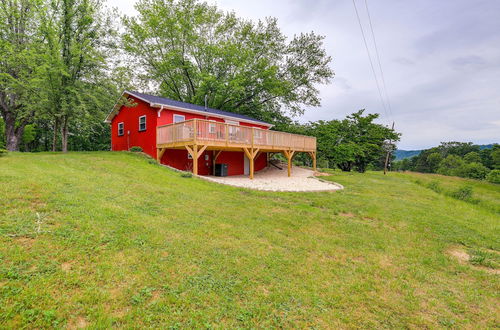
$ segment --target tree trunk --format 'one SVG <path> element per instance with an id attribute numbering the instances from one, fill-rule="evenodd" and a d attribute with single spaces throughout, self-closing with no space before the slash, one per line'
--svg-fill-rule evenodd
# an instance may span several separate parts
<path id="1" fill-rule="evenodd" d="M 61 133 L 62 141 L 62 152 L 66 153 L 68 150 L 67 145 L 68 147 L 68 118 L 65 114 L 62 119 Z"/>
<path id="2" fill-rule="evenodd" d="M 19 146 L 20 142 L 17 136 L 16 135 L 11 133 L 7 130 L 6 131 L 6 146 L 7 150 L 12 151 L 19 151 Z"/>
<path id="3" fill-rule="evenodd" d="M 16 127 L 16 122 L 15 117 L 8 113 L 7 113 L 5 117 L 5 124 L 6 146 L 7 150 L 12 151 L 19 151 L 20 142 L 21 142 L 25 124 L 22 124 Z"/>
<path id="4" fill-rule="evenodd" d="M 53 136 L 52 149 L 53 152 L 57 151 L 57 136 L 59 125 L 59 118 L 55 117 L 54 122 Z"/>

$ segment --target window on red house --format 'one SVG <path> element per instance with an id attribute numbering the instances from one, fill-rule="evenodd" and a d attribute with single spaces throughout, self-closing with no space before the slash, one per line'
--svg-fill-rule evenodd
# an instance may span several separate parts
<path id="1" fill-rule="evenodd" d="M 146 116 L 144 115 L 145 116 L 140 116 L 139 119 L 139 131 L 145 131 L 146 129 Z"/>
<path id="2" fill-rule="evenodd" d="M 118 124 L 118 136 L 123 136 L 124 134 L 124 124 L 125 123 L 121 122 L 119 123 Z"/>
<path id="3" fill-rule="evenodd" d="M 213 120 L 210 120 L 211 123 L 209 123 L 209 133 L 214 134 L 216 131 L 216 126 L 215 122 L 217 121 Z"/>
<path id="4" fill-rule="evenodd" d="M 183 115 L 174 114 L 173 117 L 173 122 L 176 123 L 180 122 L 185 121 L 185 116 Z"/>

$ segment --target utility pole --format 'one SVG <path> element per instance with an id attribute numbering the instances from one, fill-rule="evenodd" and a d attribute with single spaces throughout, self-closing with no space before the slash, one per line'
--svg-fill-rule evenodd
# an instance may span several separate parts
<path id="1" fill-rule="evenodd" d="M 384 175 L 386 175 L 389 160 L 390 152 L 391 154 L 390 146 L 392 145 L 392 141 L 390 138 L 389 143 L 389 148 L 387 148 L 387 152 L 385 161 L 384 170 Z M 392 130 L 394 130 L 394 122 L 393 120 L 392 126 Z"/>

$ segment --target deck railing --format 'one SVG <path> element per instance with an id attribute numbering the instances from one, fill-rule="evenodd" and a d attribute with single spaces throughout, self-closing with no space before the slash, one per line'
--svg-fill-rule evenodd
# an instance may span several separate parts
<path id="1" fill-rule="evenodd" d="M 248 147 L 278 150 L 285 149 L 290 149 L 304 151 L 316 151 L 316 138 L 314 137 L 261 129 L 259 128 L 230 124 L 200 119 L 193 119 L 177 123 L 164 125 L 157 128 L 157 145 L 166 145 L 186 142 L 233 147 L 239 147 L 243 146 Z"/>

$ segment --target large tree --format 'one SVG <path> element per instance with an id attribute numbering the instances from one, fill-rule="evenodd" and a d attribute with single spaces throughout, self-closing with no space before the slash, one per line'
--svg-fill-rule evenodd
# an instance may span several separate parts
<path id="1" fill-rule="evenodd" d="M 39 9 L 42 5 L 41 1 L 33 0 L 0 0 L 0 113 L 4 120 L 6 141 L 6 149 L 13 151 L 19 150 L 25 126 L 30 122 L 39 106 L 36 101 L 38 97 L 42 72 L 44 67 L 42 52 L 43 40 L 39 30 L 40 14 Z"/>
<path id="2" fill-rule="evenodd" d="M 95 102 L 103 95 L 96 92 L 106 77 L 107 67 L 106 60 L 109 53 L 111 38 L 115 33 L 110 15 L 105 11 L 100 0 L 53 0 L 48 8 L 43 25 L 43 31 L 46 41 L 46 54 L 48 58 L 48 67 L 46 71 L 46 109 L 53 122 L 53 150 L 56 151 L 57 135 L 60 128 L 62 151 L 67 151 L 68 145 L 68 136 L 71 120 L 77 119 L 80 123 L 87 117 L 89 112 L 99 109 Z"/>
<path id="3" fill-rule="evenodd" d="M 386 148 L 394 149 L 394 143 L 399 140 L 400 134 L 385 126 L 375 123 L 374 120 L 378 118 L 378 114 L 368 114 L 364 115 L 364 110 L 361 110 L 348 116 L 343 120 L 319 121 L 310 123 L 305 126 L 304 132 L 317 137 L 317 142 L 318 158 L 327 160 L 331 167 L 336 166 L 345 171 L 351 171 L 353 168 L 360 172 L 364 172 L 370 164 L 375 166 L 386 153 Z"/>
<path id="4" fill-rule="evenodd" d="M 226 13 L 209 4 L 195 0 L 140 0 L 135 7 L 139 13 L 137 17 L 125 17 L 124 22 L 126 29 L 123 39 L 125 48 L 135 62 L 137 72 L 141 72 L 153 91 L 174 99 L 203 105 L 206 97 L 208 106 L 245 114 L 276 123 L 291 115 L 302 114 L 304 106 L 318 106 L 320 102 L 317 85 L 326 83 L 334 76 L 330 66 L 331 58 L 326 54 L 322 43 L 323 37 L 312 33 L 303 33 L 288 40 L 280 30 L 275 19 L 271 17 L 256 23 L 236 17 L 234 13 Z"/>

